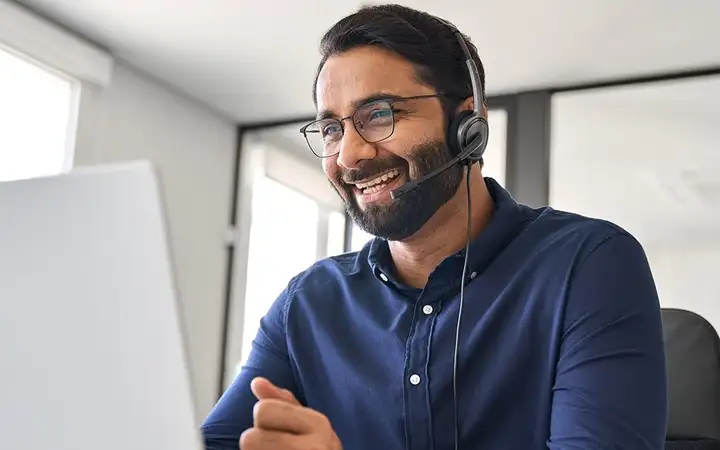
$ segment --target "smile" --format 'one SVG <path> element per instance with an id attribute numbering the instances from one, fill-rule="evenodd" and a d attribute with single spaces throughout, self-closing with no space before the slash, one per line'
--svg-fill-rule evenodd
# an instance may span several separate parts
<path id="1" fill-rule="evenodd" d="M 357 201 L 361 204 L 367 204 L 380 202 L 383 203 L 393 201 L 389 192 L 403 184 L 403 172 L 397 169 L 394 169 L 373 178 L 362 182 L 354 183 L 354 189 Z"/>
<path id="2" fill-rule="evenodd" d="M 396 169 L 392 170 L 374 178 L 370 180 L 359 183 L 355 183 L 355 187 L 364 195 L 375 193 L 380 191 L 395 178 L 400 175 L 400 171 Z"/>

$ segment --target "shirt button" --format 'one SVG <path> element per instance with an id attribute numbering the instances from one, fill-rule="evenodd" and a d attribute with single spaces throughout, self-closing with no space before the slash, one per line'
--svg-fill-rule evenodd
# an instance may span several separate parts
<path id="1" fill-rule="evenodd" d="M 422 309 L 424 314 L 429 315 L 433 313 L 433 307 L 430 305 L 424 305 Z"/>
<path id="2" fill-rule="evenodd" d="M 414 374 L 410 376 L 409 380 L 412 385 L 416 385 L 420 384 L 421 380 L 420 376 L 416 374 Z"/>
<path id="3" fill-rule="evenodd" d="M 477 272 L 472 272 L 470 275 L 470 279 L 472 280 L 476 278 L 477 276 Z"/>
<path id="4" fill-rule="evenodd" d="M 388 278 L 384 273 L 380 273 L 379 275 L 382 281 L 387 282 L 388 282 Z"/>

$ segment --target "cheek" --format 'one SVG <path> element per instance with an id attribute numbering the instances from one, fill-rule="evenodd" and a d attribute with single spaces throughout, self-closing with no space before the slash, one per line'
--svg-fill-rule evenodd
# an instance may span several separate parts
<path id="1" fill-rule="evenodd" d="M 322 160 L 322 166 L 323 170 L 328 178 L 332 180 L 335 180 L 337 172 L 337 164 L 333 161 L 330 160 L 333 158 L 327 158 Z"/>
<path id="2" fill-rule="evenodd" d="M 394 132 L 390 138 L 383 142 L 388 150 L 404 158 L 409 156 L 411 158 L 413 152 L 417 147 L 430 142 L 444 141 L 446 136 L 441 126 L 438 125 L 437 121 L 425 120 L 421 118 L 413 118 L 413 120 L 403 120 L 396 123 Z"/>
<path id="3" fill-rule="evenodd" d="M 400 128 L 395 130 L 399 133 L 394 133 L 390 138 L 382 142 L 378 147 L 381 153 L 392 154 L 394 157 L 402 159 L 410 179 L 415 179 L 418 175 L 418 169 L 415 163 L 416 155 L 417 150 L 430 142 L 436 142 L 441 138 L 444 142 L 444 137 L 438 133 L 434 133 L 428 126 L 426 129 L 417 128 L 411 129 L 407 128 L 400 132 Z"/>
<path id="4" fill-rule="evenodd" d="M 330 182 L 338 189 L 344 189 L 340 181 L 341 173 L 340 168 L 336 162 L 336 157 L 324 159 L 322 165 L 323 170 L 327 177 Z"/>

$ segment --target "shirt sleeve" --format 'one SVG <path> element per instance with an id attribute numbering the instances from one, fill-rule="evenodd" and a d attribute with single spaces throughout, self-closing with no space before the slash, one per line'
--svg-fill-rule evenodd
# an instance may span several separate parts
<path id="1" fill-rule="evenodd" d="M 286 317 L 287 307 L 290 296 L 288 288 L 277 298 L 267 313 L 262 319 L 247 362 L 236 379 L 226 391 L 205 420 L 201 427 L 206 450 L 238 450 L 240 434 L 253 426 L 253 408 L 257 400 L 250 389 L 250 381 L 257 376 L 265 377 L 278 386 L 289 390 L 298 396 L 297 389 L 289 358 L 286 337 Z"/>
<path id="2" fill-rule="evenodd" d="M 578 267 L 568 293 L 560 352 L 553 393 L 550 439 L 547 444 L 550 450 L 598 450 L 602 449 L 645 450 L 658 450 L 664 447 L 667 417 L 667 388 L 665 359 L 660 308 L 657 292 L 647 259 L 641 246 L 630 234 L 618 233 L 604 240 Z"/>

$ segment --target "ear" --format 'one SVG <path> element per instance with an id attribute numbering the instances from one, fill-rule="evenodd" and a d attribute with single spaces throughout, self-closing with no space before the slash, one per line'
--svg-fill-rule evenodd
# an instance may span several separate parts
<path id="1" fill-rule="evenodd" d="M 468 97 L 459 105 L 456 111 L 456 113 L 460 113 L 460 112 L 468 110 L 472 110 L 474 108 L 474 104 L 473 97 Z"/>
<path id="2" fill-rule="evenodd" d="M 465 110 L 473 110 L 474 108 L 474 101 L 473 97 L 469 97 L 463 101 L 458 107 L 456 112 L 458 113 Z M 488 114 L 486 106 L 486 105 L 482 105 L 482 114 L 487 120 Z"/>

